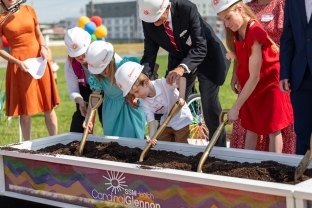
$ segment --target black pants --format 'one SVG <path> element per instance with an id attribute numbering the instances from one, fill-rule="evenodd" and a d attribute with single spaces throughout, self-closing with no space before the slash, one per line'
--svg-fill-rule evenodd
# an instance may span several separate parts
<path id="1" fill-rule="evenodd" d="M 209 136 L 210 140 L 211 138 L 220 124 L 219 117 L 222 111 L 221 105 L 219 99 L 219 90 L 220 86 L 217 85 L 211 81 L 204 75 L 198 72 L 197 76 L 199 83 L 199 88 L 204 117 L 205 122 L 209 130 Z M 226 147 L 226 133 L 224 129 L 223 129 L 216 143 L 216 146 L 225 147 Z"/>
<path id="2" fill-rule="evenodd" d="M 79 104 L 76 104 L 76 110 L 73 115 L 72 118 L 70 129 L 70 132 L 75 132 L 82 133 L 84 132 L 83 123 L 85 119 L 86 118 L 82 116 L 80 111 L 79 108 Z M 87 86 L 87 87 L 79 85 L 80 93 L 82 96 L 84 101 L 87 102 L 88 102 L 90 94 L 92 93 L 91 89 Z M 100 119 L 101 125 L 102 123 L 102 104 L 101 104 L 98 109 L 99 121 Z"/>
<path id="3" fill-rule="evenodd" d="M 294 116 L 294 126 L 297 139 L 296 142 L 296 154 L 304 155 L 309 148 L 310 150 L 310 138 L 312 130 L 312 121 L 311 123 L 312 115 L 312 76 L 310 72 L 307 68 L 304 78 L 301 85 L 298 90 L 291 92 L 291 101 L 293 106 Z"/>

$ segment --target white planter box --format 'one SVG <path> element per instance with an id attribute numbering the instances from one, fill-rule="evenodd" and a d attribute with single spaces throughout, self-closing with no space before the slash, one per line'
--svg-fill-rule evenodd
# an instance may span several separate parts
<path id="1" fill-rule="evenodd" d="M 295 207 L 302 208 L 311 207 L 312 195 L 312 179 L 296 185 L 292 185 L 260 181 L 201 173 L 153 167 L 147 169 L 139 165 L 64 155 L 52 155 L 34 154 L 0 150 L 0 194 L 62 207 L 72 207 L 99 206 L 100 203 L 112 207 L 168 208 L 180 208 L 184 207 L 201 208 L 216 207 L 220 208 L 235 207 L 266 207 L 275 208 L 284 207 L 291 208 Z M 243 162 L 260 162 L 266 160 L 274 160 L 280 163 L 295 166 L 300 162 L 301 156 L 281 154 L 215 147 L 211 155 L 221 159 Z M 39 139 L 10 146 L 15 148 L 32 150 L 36 150 L 59 143 L 66 144 L 75 140 L 81 141 L 81 134 L 69 133 L 61 135 Z M 174 151 L 186 155 L 195 155 L 200 152 L 204 151 L 205 147 L 178 143 L 159 142 L 155 149 Z M 88 140 L 102 142 L 116 141 L 123 146 L 145 148 L 145 141 L 141 141 L 115 137 L 98 137 L 90 135 Z"/>

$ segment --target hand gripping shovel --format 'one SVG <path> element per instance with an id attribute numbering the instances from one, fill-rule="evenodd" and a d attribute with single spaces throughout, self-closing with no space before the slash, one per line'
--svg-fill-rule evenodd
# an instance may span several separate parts
<path id="1" fill-rule="evenodd" d="M 179 101 L 177 101 L 173 106 L 170 111 L 167 118 L 166 118 L 164 122 L 159 128 L 153 137 L 153 139 L 157 139 L 161 134 L 164 130 L 173 116 L 177 114 L 176 113 L 180 111 L 180 109 L 184 106 L 179 104 Z M 150 149 L 152 145 L 153 144 L 149 143 L 147 145 L 142 152 L 140 156 L 139 162 L 142 162 L 144 159 L 147 153 Z"/>
<path id="2" fill-rule="evenodd" d="M 98 107 L 101 105 L 102 101 L 102 95 L 100 94 L 92 93 L 91 95 L 90 93 L 89 99 L 87 117 L 86 127 L 84 131 L 83 135 L 79 148 L 79 153 L 78 151 L 79 156 L 81 156 L 83 152 L 84 147 L 88 136 L 89 130 L 89 125 L 93 118 Z M 90 110 L 91 108 L 91 112 Z"/>
<path id="3" fill-rule="evenodd" d="M 294 180 L 296 181 L 300 178 L 301 178 L 303 174 L 307 168 L 312 158 L 312 135 L 311 133 L 310 142 L 310 149 L 308 150 L 307 151 L 296 168 L 295 173 Z"/>
<path id="4" fill-rule="evenodd" d="M 197 172 L 202 172 L 202 167 L 209 155 L 212 149 L 220 135 L 224 127 L 229 123 L 228 119 L 225 120 L 224 118 L 227 113 L 228 113 L 227 111 L 223 111 L 220 115 L 220 124 L 210 140 L 200 160 L 197 170 Z"/>

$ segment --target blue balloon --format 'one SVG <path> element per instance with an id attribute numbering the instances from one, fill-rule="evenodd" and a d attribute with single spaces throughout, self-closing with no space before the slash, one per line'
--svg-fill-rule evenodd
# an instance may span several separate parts
<path id="1" fill-rule="evenodd" d="M 91 35 L 93 34 L 96 28 L 96 24 L 94 22 L 90 21 L 91 22 L 86 23 L 84 29 L 85 30 Z"/>

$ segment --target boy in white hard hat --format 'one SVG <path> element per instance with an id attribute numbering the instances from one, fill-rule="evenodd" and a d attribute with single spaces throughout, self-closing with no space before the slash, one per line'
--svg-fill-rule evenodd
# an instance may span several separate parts
<path id="1" fill-rule="evenodd" d="M 204 117 L 205 122 L 209 130 L 210 137 L 212 136 L 220 124 L 219 117 L 222 109 L 218 98 L 219 88 L 224 82 L 229 66 L 229 61 L 225 59 L 226 50 L 221 40 L 216 35 L 208 24 L 203 20 L 198 11 L 195 4 L 187 0 L 138 0 L 138 12 L 140 17 L 143 22 L 144 40 L 144 53 L 140 63 L 143 65 L 148 65 L 153 69 L 159 48 L 160 46 L 169 53 L 168 59 L 167 78 L 167 83 L 172 84 L 176 78 L 182 76 L 186 77 L 186 100 L 191 93 L 196 77 L 198 78 Z M 225 136 L 227 136 L 223 130 L 216 144 L 218 146 L 226 146 Z"/>
<path id="2" fill-rule="evenodd" d="M 125 137 L 139 139 L 144 139 L 145 127 L 146 120 L 143 109 L 139 106 L 135 109 L 127 103 L 120 88 L 118 87 L 114 76 L 120 64 L 128 61 L 128 58 L 121 59 L 119 55 L 115 53 L 112 44 L 104 41 L 94 41 L 89 47 L 86 53 L 86 58 L 88 65 L 88 69 L 92 75 L 90 76 L 89 81 L 91 89 L 98 92 L 104 92 L 105 96 L 103 100 L 102 114 L 104 135 Z"/>
<path id="3" fill-rule="evenodd" d="M 178 78 L 172 85 L 168 84 L 165 78 L 163 78 L 152 81 L 142 72 L 144 66 L 134 62 L 128 62 L 120 66 L 119 70 L 115 73 L 116 82 L 122 91 L 125 98 L 129 93 L 140 99 L 147 119 L 149 131 L 149 137 L 153 140 L 150 141 L 155 145 L 156 140 L 152 139 L 156 132 L 156 128 L 155 113 L 159 113 L 163 114 L 160 121 L 161 125 L 167 117 L 170 110 L 177 100 L 184 105 L 182 108 L 170 121 L 164 131 L 157 140 L 163 141 L 187 143 L 187 139 L 189 136 L 189 126 L 192 121 L 192 115 L 184 99 L 185 93 L 185 78 L 183 77 Z M 179 92 L 176 88 L 179 87 Z"/>
<path id="4" fill-rule="evenodd" d="M 65 63 L 65 75 L 68 91 L 71 99 L 75 101 L 76 105 L 76 110 L 73 115 L 70 127 L 70 132 L 74 132 L 83 133 L 84 130 L 83 125 L 87 111 L 87 104 L 89 97 L 92 92 L 88 83 L 89 73 L 86 59 L 85 54 L 91 42 L 91 37 L 89 33 L 82 29 L 78 27 L 74 27 L 66 31 L 64 39 L 68 55 L 68 57 Z M 98 109 L 99 118 L 102 123 L 102 115 L 101 111 L 102 107 L 100 106 Z"/>

